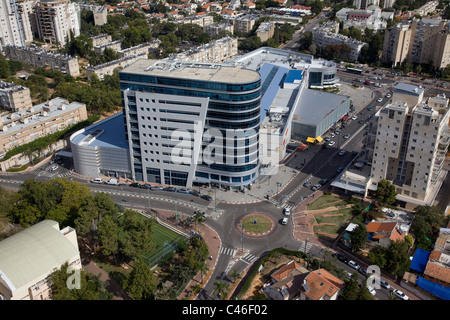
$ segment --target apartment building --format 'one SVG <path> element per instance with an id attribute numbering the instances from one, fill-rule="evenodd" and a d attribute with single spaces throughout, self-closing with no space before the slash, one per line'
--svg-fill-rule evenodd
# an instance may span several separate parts
<path id="1" fill-rule="evenodd" d="M 274 35 L 275 27 L 275 23 L 268 21 L 269 22 L 264 22 L 260 24 L 260 25 L 256 31 L 256 35 L 260 38 L 262 42 L 266 41 Z"/>
<path id="2" fill-rule="evenodd" d="M 2 51 L 2 48 L 7 45 L 25 46 L 25 36 L 24 27 L 22 21 L 22 17 L 19 11 L 18 6 L 16 0 L 0 0 L 0 51 Z"/>
<path id="3" fill-rule="evenodd" d="M 46 67 L 57 70 L 75 77 L 81 74 L 80 73 L 78 58 L 67 55 L 58 54 L 44 50 L 31 44 L 29 47 L 25 47 L 7 46 L 3 48 L 4 54 L 7 59 L 28 63 L 33 68 L 42 67 Z"/>
<path id="4" fill-rule="evenodd" d="M 367 46 L 368 44 L 364 42 L 339 34 L 334 33 L 323 30 L 319 27 L 314 29 L 313 29 L 312 33 L 314 38 L 314 44 L 318 47 L 325 48 L 329 45 L 342 45 L 344 44 L 348 46 L 350 50 L 347 54 L 346 58 L 350 60 L 357 61 L 360 53 L 363 46 Z"/>
<path id="5" fill-rule="evenodd" d="M 78 4 L 69 0 L 39 0 L 35 9 L 36 13 L 37 29 L 38 27 L 37 33 L 39 38 L 46 42 L 52 43 L 56 43 L 63 45 L 71 39 L 71 33 L 75 37 L 80 36 L 80 19 L 79 17 L 80 9 Z"/>
<path id="6" fill-rule="evenodd" d="M 32 107 L 26 110 L 16 112 L 0 117 L 0 157 L 3 157 L 7 151 L 19 146 L 30 142 L 36 139 L 64 129 L 71 125 L 87 119 L 86 105 L 76 102 L 69 103 L 65 98 L 55 98 L 49 101 Z"/>
<path id="7" fill-rule="evenodd" d="M 32 105 L 31 97 L 29 88 L 18 85 L 11 83 L 0 81 L 0 106 L 5 110 L 11 111 L 15 112 L 29 109 Z"/>
<path id="8" fill-rule="evenodd" d="M 450 39 L 449 35 L 450 29 L 449 21 L 437 19 L 414 19 L 411 21 L 406 21 L 396 25 L 389 30 L 386 30 L 383 48 L 382 61 L 386 63 L 391 63 L 395 66 L 406 60 L 411 63 L 424 64 L 432 62 L 436 68 L 445 68 L 450 62 Z"/>
<path id="9" fill-rule="evenodd" d="M 100 80 L 104 79 L 105 75 L 113 75 L 115 68 L 123 68 L 131 64 L 140 59 L 148 59 L 148 53 L 142 52 L 137 54 L 131 55 L 99 65 L 95 66 L 88 66 L 86 69 L 89 82 L 93 73 L 97 75 Z"/>
<path id="10" fill-rule="evenodd" d="M 439 189 L 444 173 L 442 169 L 445 157 L 445 151 L 449 144 L 450 136 L 448 126 L 450 115 L 448 104 L 448 99 L 445 95 L 429 98 L 423 102 L 424 88 L 404 83 L 400 83 L 396 86 L 392 99 L 392 103 L 383 108 L 379 113 L 373 155 L 370 182 L 374 187 L 381 179 L 387 179 L 393 183 L 398 194 L 397 200 L 414 206 L 422 204 L 431 205 L 434 196 Z"/>
<path id="11" fill-rule="evenodd" d="M 93 12 L 94 20 L 94 24 L 97 25 L 103 25 L 107 23 L 107 17 L 108 11 L 106 6 L 100 6 L 96 8 L 95 9 Z"/>
<path id="12" fill-rule="evenodd" d="M 95 47 L 107 44 L 111 42 L 112 40 L 112 36 L 108 34 L 101 34 L 97 36 L 95 36 L 91 38 L 93 42 L 93 47 Z"/>
<path id="13" fill-rule="evenodd" d="M 220 39 L 212 41 L 210 43 L 199 46 L 191 49 L 186 52 L 180 53 L 172 57 L 176 60 L 181 61 L 193 61 L 197 62 L 218 63 L 225 62 L 237 56 L 238 52 L 238 42 L 237 38 L 225 37 Z"/>
<path id="14" fill-rule="evenodd" d="M 259 17 L 260 16 L 254 15 L 245 15 L 234 18 L 227 19 L 227 21 L 229 21 L 233 23 L 234 28 L 234 32 L 249 33 L 252 29 L 256 21 Z"/>
<path id="15" fill-rule="evenodd" d="M 225 23 L 213 23 L 206 26 L 204 28 L 205 33 L 211 38 L 216 35 L 223 31 L 227 31 L 231 33 L 232 34 L 234 30 L 234 27 L 232 23 L 228 22 L 223 22 Z"/>
<path id="16" fill-rule="evenodd" d="M 354 0 L 352 5 L 358 9 L 365 10 L 371 5 L 379 6 L 379 0 Z"/>

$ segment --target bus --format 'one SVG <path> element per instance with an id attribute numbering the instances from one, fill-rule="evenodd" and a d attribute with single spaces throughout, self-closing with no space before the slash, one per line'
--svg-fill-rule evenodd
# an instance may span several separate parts
<path id="1" fill-rule="evenodd" d="M 362 75 L 363 71 L 360 69 L 353 68 L 347 67 L 346 70 L 349 73 L 355 74 Z"/>

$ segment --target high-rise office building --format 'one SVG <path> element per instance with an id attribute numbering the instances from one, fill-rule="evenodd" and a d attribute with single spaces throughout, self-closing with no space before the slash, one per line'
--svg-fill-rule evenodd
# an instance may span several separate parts
<path id="1" fill-rule="evenodd" d="M 189 62 L 148 60 L 143 58 L 119 72 L 123 103 L 124 119 L 131 161 L 133 180 L 189 187 L 196 184 L 213 184 L 231 188 L 238 188 L 249 185 L 256 179 L 259 166 L 259 137 L 261 82 L 258 72 L 231 65 Z"/>

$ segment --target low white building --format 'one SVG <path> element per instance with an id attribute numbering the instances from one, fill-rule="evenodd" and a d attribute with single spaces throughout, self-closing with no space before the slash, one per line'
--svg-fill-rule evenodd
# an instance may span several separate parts
<path id="1" fill-rule="evenodd" d="M 72 227 L 67 227 L 61 230 L 57 222 L 50 220 L 45 220 L 32 226 L 1 241 L 0 242 L 0 300 L 48 300 L 51 296 L 51 284 L 49 280 L 51 274 L 63 265 L 68 262 L 69 270 L 81 270 L 81 260 L 77 240 L 76 232 Z"/>

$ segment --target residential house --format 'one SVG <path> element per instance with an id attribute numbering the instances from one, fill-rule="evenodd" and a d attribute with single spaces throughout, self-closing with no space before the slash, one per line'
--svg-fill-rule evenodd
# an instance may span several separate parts
<path id="1" fill-rule="evenodd" d="M 301 286 L 299 300 L 336 300 L 344 286 L 344 282 L 330 273 L 324 269 L 320 269 L 311 272 L 305 277 Z"/>
<path id="2" fill-rule="evenodd" d="M 377 242 L 381 246 L 388 246 L 391 240 L 394 241 L 403 240 L 405 235 L 401 232 L 397 222 L 393 221 L 373 221 L 368 223 L 366 227 L 369 234 L 369 239 Z"/>
<path id="3" fill-rule="evenodd" d="M 293 300 L 298 296 L 300 288 L 303 282 L 304 277 L 308 274 L 308 270 L 303 267 L 298 263 L 293 260 L 292 261 L 284 265 L 271 274 L 270 283 L 264 287 L 263 291 L 270 299 L 277 300 Z"/>

